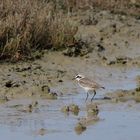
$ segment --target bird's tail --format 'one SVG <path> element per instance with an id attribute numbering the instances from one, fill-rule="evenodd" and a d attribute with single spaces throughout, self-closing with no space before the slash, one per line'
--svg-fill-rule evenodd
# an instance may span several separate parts
<path id="1" fill-rule="evenodd" d="M 100 87 L 103 89 L 105 89 L 105 87 Z"/>

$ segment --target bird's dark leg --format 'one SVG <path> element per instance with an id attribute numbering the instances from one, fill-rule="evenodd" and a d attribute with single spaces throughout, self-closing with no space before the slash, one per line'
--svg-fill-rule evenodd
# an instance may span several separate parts
<path id="1" fill-rule="evenodd" d="M 89 94 L 87 90 L 87 96 L 85 100 L 86 101 L 87 101 Z"/>
<path id="2" fill-rule="evenodd" d="M 96 91 L 94 89 L 94 94 L 92 98 L 91 99 L 91 103 L 92 101 L 93 100 L 95 95 L 96 95 Z"/>

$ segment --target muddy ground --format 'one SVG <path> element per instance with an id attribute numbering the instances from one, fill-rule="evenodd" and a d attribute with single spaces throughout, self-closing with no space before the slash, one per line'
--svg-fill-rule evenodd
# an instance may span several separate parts
<path id="1" fill-rule="evenodd" d="M 116 118 L 117 115 L 120 118 L 119 127 L 115 127 L 111 137 L 105 137 L 115 139 L 115 132 L 124 128 L 129 131 L 131 131 L 130 126 L 137 123 L 137 121 L 133 123 L 126 122 L 128 125 L 122 124 L 125 123 L 123 116 L 127 116 L 126 119 L 130 120 L 139 116 L 140 88 L 140 19 L 123 15 L 113 14 L 107 11 L 102 11 L 98 12 L 92 11 L 87 11 L 77 16 L 72 16 L 71 18 L 74 23 L 78 25 L 78 31 L 76 38 L 80 39 L 88 44 L 88 48 L 83 48 L 81 51 L 81 56 L 75 57 L 74 56 L 75 51 L 72 49 L 61 52 L 51 52 L 45 51 L 43 56 L 41 58 L 34 61 L 20 62 L 12 64 L 10 63 L 0 63 L 0 109 L 1 107 L 0 120 L 1 126 L 0 131 L 4 130 L 12 135 L 14 134 L 8 131 L 5 127 L 9 126 L 14 128 L 15 137 L 18 136 L 17 128 L 19 127 L 24 134 L 23 128 L 31 135 L 46 135 L 42 138 L 55 138 L 57 134 L 63 138 L 65 133 L 71 136 L 71 132 L 75 131 L 79 135 L 83 130 L 85 132 L 90 123 L 89 129 L 94 130 L 94 132 L 98 132 L 98 126 L 96 122 L 98 122 L 100 127 L 104 126 L 110 128 Z M 86 93 L 78 86 L 76 82 L 71 79 L 78 73 L 83 74 L 95 80 L 104 86 L 105 86 L 106 90 L 97 91 L 97 95 L 92 103 L 89 100 L 85 103 Z M 72 115 L 71 111 L 66 107 L 65 111 L 60 111 L 63 107 L 70 104 L 77 104 L 80 110 L 76 114 Z M 93 134 L 89 131 L 82 137 L 78 137 L 83 139 L 87 136 L 90 140 Z M 134 138 L 140 134 L 134 132 L 129 138 Z M 119 133 L 119 138 L 124 138 L 126 132 L 123 133 L 125 134 Z M 99 135 L 95 134 L 95 138 L 100 139 Z M 99 109 L 99 116 L 97 111 L 96 104 Z M 65 118 L 66 123 L 62 122 Z M 48 135 L 46 134 L 53 134 L 53 136 Z M 9 137 L 3 136 L 4 139 Z M 67 56 L 71 53 L 71 57 Z M 106 125 L 108 121 L 109 126 Z M 116 114 L 118 112 L 121 114 Z M 133 117 L 131 118 L 132 113 Z"/>

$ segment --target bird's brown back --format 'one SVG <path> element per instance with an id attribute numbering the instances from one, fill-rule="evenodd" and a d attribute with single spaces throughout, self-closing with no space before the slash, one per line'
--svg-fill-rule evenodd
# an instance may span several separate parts
<path id="1" fill-rule="evenodd" d="M 104 87 L 94 81 L 91 80 L 87 78 L 83 78 L 79 80 L 79 84 L 84 87 L 88 87 L 96 89 L 103 88 L 104 88 Z"/>

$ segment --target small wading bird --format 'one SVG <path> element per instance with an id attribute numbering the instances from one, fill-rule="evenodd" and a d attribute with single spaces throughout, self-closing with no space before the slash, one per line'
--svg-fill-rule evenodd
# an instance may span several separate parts
<path id="1" fill-rule="evenodd" d="M 80 87 L 84 88 L 85 92 L 86 90 L 87 96 L 85 102 L 87 100 L 90 92 L 93 92 L 94 94 L 92 98 L 91 97 L 91 102 L 93 100 L 95 95 L 96 95 L 96 90 L 101 88 L 104 89 L 106 88 L 102 86 L 94 81 L 91 80 L 87 78 L 83 75 L 77 74 L 79 75 L 76 75 L 74 79 L 76 79 L 77 80 Z"/>

